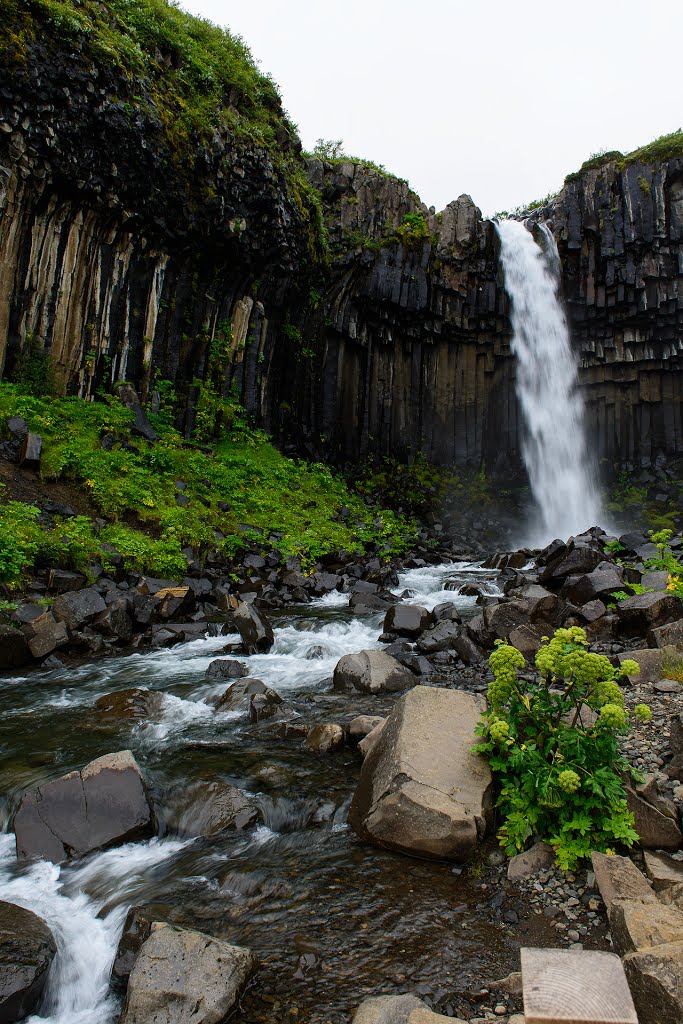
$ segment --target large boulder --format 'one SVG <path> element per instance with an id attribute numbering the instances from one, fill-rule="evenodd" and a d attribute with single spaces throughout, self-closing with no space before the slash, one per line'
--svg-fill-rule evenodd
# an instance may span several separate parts
<path id="1" fill-rule="evenodd" d="M 12 626 L 0 625 L 0 670 L 11 669 L 23 666 L 31 660 L 31 655 L 26 638 L 20 630 Z"/>
<path id="2" fill-rule="evenodd" d="M 635 595 L 619 603 L 617 610 L 620 622 L 620 633 L 630 636 L 646 635 L 648 631 L 683 618 L 683 603 L 674 593 L 665 592 L 652 592 Z"/>
<path id="3" fill-rule="evenodd" d="M 91 762 L 82 769 L 46 783 L 24 795 L 14 817 L 13 826 L 16 835 L 17 855 L 20 859 L 38 857 L 56 862 L 155 834 L 155 818 L 141 773 L 131 751 L 126 750 L 105 755 Z"/>
<path id="4" fill-rule="evenodd" d="M 41 996 L 46 980 L 48 970 L 56 951 L 55 941 L 46 923 L 31 911 L 10 903 L 0 902 L 0 1022 L 12 1022 L 22 1019 L 34 1010 Z"/>
<path id="5" fill-rule="evenodd" d="M 274 642 L 274 636 L 271 624 L 265 615 L 251 604 L 240 601 L 237 607 L 233 612 L 233 620 L 241 636 L 246 651 L 250 654 L 269 651 Z"/>
<path id="6" fill-rule="evenodd" d="M 417 648 L 423 653 L 428 655 L 447 650 L 453 649 L 456 640 L 460 633 L 460 626 L 456 621 L 447 619 L 440 622 L 433 628 L 423 633 L 417 641 Z"/>
<path id="7" fill-rule="evenodd" d="M 556 586 L 562 583 L 567 577 L 587 574 L 596 569 L 604 557 L 598 545 L 586 544 L 572 541 L 568 546 L 560 544 L 554 557 L 549 557 L 539 577 L 541 583 L 545 585 Z"/>
<path id="8" fill-rule="evenodd" d="M 613 565 L 605 568 L 599 568 L 590 573 L 574 578 L 570 578 L 564 585 L 561 592 L 564 597 L 573 604 L 579 606 L 600 598 L 609 598 L 613 592 L 623 588 L 623 572 Z"/>
<path id="9" fill-rule="evenodd" d="M 669 1024 L 683 1020 L 683 940 L 647 948 L 628 954 L 623 961 L 625 971 L 638 1015 L 639 1024 Z"/>
<path id="10" fill-rule="evenodd" d="M 416 605 L 398 604 L 389 608 L 385 616 L 383 628 L 385 632 L 392 633 L 410 639 L 415 639 L 431 625 L 433 616 L 426 608 Z"/>
<path id="11" fill-rule="evenodd" d="M 247 675 L 247 670 L 244 664 L 235 659 L 216 659 L 209 664 L 205 674 L 206 678 L 212 680 L 239 679 Z"/>
<path id="12" fill-rule="evenodd" d="M 258 818 L 258 813 L 252 800 L 240 789 L 219 779 L 208 781 L 198 781 L 185 786 L 170 798 L 165 813 L 167 824 L 174 830 L 185 836 L 213 836 L 228 829 L 243 830 L 255 824 Z"/>
<path id="13" fill-rule="evenodd" d="M 415 675 L 395 659 L 381 651 L 367 650 L 355 654 L 343 656 L 336 665 L 333 678 L 333 685 L 335 690 L 346 690 L 352 687 L 364 693 L 393 692 L 403 690 L 413 686 L 415 682 Z"/>
<path id="14" fill-rule="evenodd" d="M 85 625 L 89 624 L 107 608 L 105 601 L 99 592 L 93 588 L 86 588 L 79 591 L 62 594 L 57 597 L 52 606 L 52 612 L 56 621 L 65 623 L 68 629 L 76 630 Z"/>
<path id="15" fill-rule="evenodd" d="M 230 944 L 202 933 L 162 923 L 153 923 L 149 936 L 142 945 L 130 974 L 121 1024 L 220 1024 L 236 1004 L 243 989 L 257 966 L 257 959 L 250 950 Z"/>
<path id="16" fill-rule="evenodd" d="M 487 762 L 471 749 L 475 740 L 474 729 L 485 706 L 483 699 L 462 691 L 416 686 L 396 703 L 377 741 L 364 761 L 359 782 L 350 807 L 349 822 L 360 838 L 387 848 L 422 857 L 445 858 L 464 861 L 473 853 L 484 836 L 492 805 L 492 778 Z"/>
<path id="17" fill-rule="evenodd" d="M 104 695 L 95 702 L 95 711 L 98 715 L 115 721 L 144 719 L 161 714 L 164 699 L 162 694 L 142 687 L 130 687 Z"/>

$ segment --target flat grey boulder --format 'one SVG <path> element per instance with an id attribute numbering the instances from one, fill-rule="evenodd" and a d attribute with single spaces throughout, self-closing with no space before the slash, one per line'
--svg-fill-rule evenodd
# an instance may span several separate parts
<path id="1" fill-rule="evenodd" d="M 68 858 L 153 835 L 155 831 L 155 819 L 140 770 L 131 751 L 125 750 L 105 755 L 91 762 L 79 771 L 74 771 L 30 791 L 23 796 L 13 820 L 13 829 L 16 835 L 17 857 L 21 859 L 39 857 L 58 863 Z"/>
<path id="2" fill-rule="evenodd" d="M 220 1024 L 235 1005 L 245 985 L 257 967 L 257 959 L 250 950 L 232 945 L 202 933 L 161 923 L 153 923 L 149 937 L 142 944 L 130 975 L 120 1024 Z"/>
<path id="3" fill-rule="evenodd" d="M 386 995 L 366 998 L 358 1007 L 354 1015 L 352 1024 L 407 1024 L 409 1016 L 414 1010 L 426 1008 L 426 1004 L 416 996 L 408 994 L 402 995 Z"/>
<path id="4" fill-rule="evenodd" d="M 12 1022 L 22 1019 L 34 1010 L 40 998 L 46 981 L 48 970 L 56 951 L 55 941 L 47 924 L 31 911 L 7 902 L 0 902 L 0 1022 Z"/>
<path id="5" fill-rule="evenodd" d="M 620 631 L 627 636 L 645 635 L 651 630 L 676 621 L 683 618 L 683 605 L 680 600 L 675 594 L 666 591 L 646 593 L 635 595 L 619 603 L 617 609 L 619 620 Z"/>
<path id="6" fill-rule="evenodd" d="M 336 665 L 333 678 L 334 690 L 347 690 L 352 687 L 366 693 L 393 692 L 403 690 L 413 686 L 415 681 L 415 675 L 391 656 L 381 651 L 367 650 L 355 654 L 343 656 Z"/>
<path id="7" fill-rule="evenodd" d="M 106 603 L 98 591 L 93 588 L 86 588 L 79 591 L 62 594 L 57 597 L 52 606 L 52 612 L 56 622 L 64 622 L 68 629 L 75 630 L 90 623 L 99 615 L 106 610 Z"/>
<path id="8" fill-rule="evenodd" d="M 390 607 L 386 613 L 383 626 L 384 632 L 389 632 L 410 639 L 415 639 L 432 624 L 433 616 L 426 608 L 417 605 L 397 604 Z"/>
<path id="9" fill-rule="evenodd" d="M 398 701 L 363 764 L 359 781 L 349 812 L 349 823 L 360 838 L 380 846 L 421 857 L 466 860 L 484 837 L 492 806 L 492 777 L 486 760 L 471 749 L 476 740 L 474 729 L 485 706 L 483 699 L 463 691 L 417 686 Z"/>

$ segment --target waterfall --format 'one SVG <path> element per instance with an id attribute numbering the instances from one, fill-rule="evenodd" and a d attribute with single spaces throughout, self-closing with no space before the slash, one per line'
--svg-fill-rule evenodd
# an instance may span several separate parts
<path id="1" fill-rule="evenodd" d="M 544 543 L 556 537 L 563 538 L 586 530 L 600 521 L 600 502 L 593 470 L 594 463 L 587 450 L 584 423 L 584 404 L 577 386 L 577 361 L 571 347 L 566 319 L 558 297 L 560 261 L 552 232 L 544 225 L 539 226 L 545 241 L 545 251 L 537 245 L 532 235 L 521 222 L 506 220 L 496 224 L 501 243 L 501 260 L 504 271 L 506 289 L 511 299 L 513 335 L 511 346 L 517 360 L 516 388 L 526 428 L 522 452 L 533 496 L 539 508 L 540 522 L 536 528 L 534 543 Z"/>

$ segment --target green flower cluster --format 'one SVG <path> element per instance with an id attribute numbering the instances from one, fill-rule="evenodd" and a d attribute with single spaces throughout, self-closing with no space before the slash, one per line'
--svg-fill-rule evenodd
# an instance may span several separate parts
<path id="1" fill-rule="evenodd" d="M 627 713 L 623 708 L 611 703 L 607 703 L 601 707 L 599 714 L 600 720 L 610 727 L 616 729 L 621 729 L 626 725 Z"/>
<path id="2" fill-rule="evenodd" d="M 578 774 L 571 770 L 564 770 L 558 774 L 558 785 L 563 791 L 570 794 L 576 792 L 580 787 L 580 778 Z"/>
<path id="3" fill-rule="evenodd" d="M 605 852 L 621 845 L 629 848 L 638 838 L 626 800 L 623 778 L 634 772 L 619 750 L 620 737 L 628 727 L 628 716 L 618 681 L 622 676 L 638 674 L 638 665 L 629 659 L 616 669 L 606 657 L 590 651 L 585 631 L 579 627 L 557 629 L 551 639 L 546 637 L 535 658 L 536 672 L 523 672 L 526 663 L 521 653 L 510 644 L 499 640 L 489 660 L 494 677 L 488 688 L 489 708 L 477 730 L 483 741 L 475 748 L 486 755 L 499 787 L 498 805 L 503 819 L 498 838 L 511 856 L 539 837 L 545 839 L 555 850 L 558 864 L 567 871 L 596 850 Z M 640 704 L 634 713 L 645 721 L 650 715 L 648 707 Z M 584 714 L 587 707 L 597 712 L 597 716 Z"/>

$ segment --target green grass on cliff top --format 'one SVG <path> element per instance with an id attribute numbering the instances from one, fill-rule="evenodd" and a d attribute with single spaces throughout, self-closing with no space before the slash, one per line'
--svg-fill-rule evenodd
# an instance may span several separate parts
<path id="1" fill-rule="evenodd" d="M 672 159 L 683 154 L 683 129 L 659 137 L 647 144 L 627 154 L 617 151 L 609 151 L 592 155 L 589 159 L 582 164 L 579 170 L 568 175 L 564 181 L 575 181 L 584 173 L 614 162 L 617 170 L 621 170 L 635 163 L 655 163 Z"/>
<path id="2" fill-rule="evenodd" d="M 167 415 L 150 416 L 160 439 L 152 444 L 130 434 L 131 413 L 113 398 L 91 403 L 72 398 L 40 398 L 22 392 L 16 385 L 0 383 L 0 424 L 15 414 L 25 417 L 29 429 L 43 436 L 42 478 L 72 482 L 107 525 L 94 523 L 91 515 L 63 521 L 56 532 L 42 530 L 37 551 L 18 570 L 7 552 L 8 538 L 28 529 L 36 542 L 36 516 L 26 511 L 30 506 L 0 498 L 0 581 L 16 586 L 31 564 L 77 565 L 97 554 L 101 543 L 111 544 L 122 554 L 129 569 L 175 579 L 185 574 L 186 560 L 180 549 L 189 546 L 199 555 L 216 547 L 228 560 L 252 542 L 302 557 L 304 566 L 337 549 L 361 553 L 369 543 L 386 556 L 406 550 L 414 539 L 414 523 L 386 509 L 371 508 L 325 465 L 297 462 L 282 455 L 263 433 L 251 430 L 239 422 L 210 450 L 187 441 L 169 424 Z M 188 505 L 178 506 L 178 495 L 190 500 Z"/>
<path id="3" fill-rule="evenodd" d="M 130 83 L 132 106 L 145 100 L 144 92 L 152 97 L 168 130 L 193 132 L 203 138 L 221 124 L 263 146 L 275 145 L 277 128 L 283 126 L 295 137 L 296 131 L 283 113 L 277 88 L 271 78 L 259 71 L 248 47 L 241 38 L 201 18 L 195 17 L 163 0 L 0 0 L 0 54 L 11 54 L 15 64 L 21 65 L 32 40 L 65 45 L 72 51 L 84 53 L 96 63 L 118 69 Z"/>

